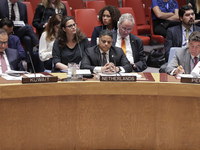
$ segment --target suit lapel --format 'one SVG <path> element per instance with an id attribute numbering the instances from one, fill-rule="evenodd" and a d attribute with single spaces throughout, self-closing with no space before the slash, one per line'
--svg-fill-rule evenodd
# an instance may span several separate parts
<path id="1" fill-rule="evenodd" d="M 4 10 L 7 17 L 9 18 L 9 11 L 8 2 L 9 1 L 5 0 L 4 6 Z"/>
<path id="2" fill-rule="evenodd" d="M 184 61 L 185 69 L 187 70 L 185 70 L 188 75 L 191 71 L 190 59 L 191 55 L 190 57 L 189 49 L 187 49 L 187 50 L 184 57 L 185 58 Z M 188 72 L 187 73 L 187 71 L 188 71 Z"/>
<path id="3" fill-rule="evenodd" d="M 94 50 L 95 51 L 95 55 L 97 62 L 98 66 L 101 66 L 101 61 L 102 63 L 101 58 L 101 56 L 99 46 L 96 46 Z"/>

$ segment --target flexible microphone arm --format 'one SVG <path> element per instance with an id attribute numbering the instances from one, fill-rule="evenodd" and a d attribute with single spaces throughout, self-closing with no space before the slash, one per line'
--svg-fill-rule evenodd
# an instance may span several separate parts
<path id="1" fill-rule="evenodd" d="M 36 78 L 36 74 L 35 70 L 31 56 L 28 50 L 27 52 L 28 56 L 30 60 L 33 71 L 35 75 Z"/>

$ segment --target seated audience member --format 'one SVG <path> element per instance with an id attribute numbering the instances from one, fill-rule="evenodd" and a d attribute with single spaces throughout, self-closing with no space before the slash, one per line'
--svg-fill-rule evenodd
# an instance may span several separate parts
<path id="1" fill-rule="evenodd" d="M 55 14 L 61 14 L 63 16 L 67 16 L 67 13 L 65 5 L 62 2 L 61 4 L 61 0 L 42 0 L 42 2 L 38 4 L 38 5 L 35 11 L 34 18 L 32 23 L 33 25 L 37 30 L 37 32 L 39 35 L 40 36 L 44 30 L 47 25 L 50 18 L 52 16 Z"/>
<path id="2" fill-rule="evenodd" d="M 43 60 L 45 69 L 52 70 L 52 51 L 54 42 L 57 37 L 57 34 L 60 27 L 61 19 L 61 15 L 58 14 L 54 14 L 50 19 L 44 31 L 41 36 L 39 44 L 39 56 L 42 62 Z"/>
<path id="3" fill-rule="evenodd" d="M 177 1 L 175 0 L 152 0 L 152 6 L 151 4 L 152 14 L 153 26 L 154 34 L 161 35 L 164 37 L 166 37 L 167 32 L 167 28 L 172 27 L 170 26 L 178 25 L 179 23 L 178 19 L 179 19 L 178 15 L 178 11 L 179 7 Z"/>
<path id="4" fill-rule="evenodd" d="M 83 57 L 81 64 L 81 69 L 90 69 L 92 73 L 111 72 L 115 71 L 118 72 L 131 72 L 132 70 L 132 66 L 131 66 L 122 49 L 117 47 L 112 46 L 113 39 L 113 35 L 111 31 L 107 30 L 102 30 L 99 36 L 99 44 L 97 45 L 86 49 L 85 54 Z"/>
<path id="5" fill-rule="evenodd" d="M 91 46 L 93 46 L 97 45 L 98 38 L 101 31 L 106 29 L 112 31 L 118 30 L 117 29 L 117 23 L 121 14 L 120 10 L 117 7 L 108 5 L 109 6 L 107 6 L 100 10 L 99 14 L 98 12 L 99 20 L 100 21 L 102 25 L 100 26 L 95 27 L 92 34 L 91 41 Z"/>
<path id="6" fill-rule="evenodd" d="M 58 36 L 54 43 L 53 48 L 53 53 L 52 51 L 53 58 L 52 62 L 53 60 L 54 67 L 52 70 L 52 72 L 60 71 L 67 71 L 68 69 L 68 63 L 73 62 L 77 64 L 77 66 L 80 62 L 84 53 L 85 49 L 90 46 L 87 38 L 80 30 L 77 26 L 73 17 L 67 16 L 62 19 L 60 28 L 58 32 Z"/>
<path id="7" fill-rule="evenodd" d="M 0 28 L 0 62 L 1 64 L 0 69 L 0 73 L 5 73 L 6 70 L 15 70 L 22 71 L 24 70 L 22 64 L 18 51 L 15 49 L 7 48 L 8 40 L 8 35 L 6 31 L 4 29 Z"/>
<path id="8" fill-rule="evenodd" d="M 168 60 L 169 55 L 170 51 L 170 48 L 173 47 L 186 47 L 188 42 L 188 38 L 191 33 L 196 30 L 199 31 L 200 31 L 200 29 L 198 26 L 194 25 L 194 19 L 195 17 L 194 12 L 192 8 L 192 6 L 187 5 L 183 5 L 179 10 L 179 18 L 181 22 L 181 24 L 170 28 L 168 28 L 164 46 L 165 52 L 165 57 L 166 63 Z M 167 63 L 163 65 L 162 65 L 159 71 L 160 73 L 165 72 L 165 69 L 167 65 Z"/>
<path id="9" fill-rule="evenodd" d="M 147 68 L 146 59 L 146 57 L 143 48 L 143 42 L 141 39 L 134 35 L 130 33 L 135 23 L 134 19 L 131 14 L 126 13 L 126 14 L 121 15 L 118 22 L 118 29 L 117 31 L 113 33 L 113 46 L 114 44 L 117 48 L 118 47 L 122 48 L 127 58 L 131 64 L 134 72 L 141 72 Z"/>
<path id="10" fill-rule="evenodd" d="M 190 74 L 193 69 L 198 62 L 199 62 L 200 48 L 200 32 L 198 31 L 194 31 L 194 32 L 190 34 L 189 39 L 189 47 L 183 48 L 183 50 L 180 50 L 176 51 L 175 55 L 172 59 L 168 65 L 166 69 L 166 72 L 171 75 L 181 74 L 183 73 Z"/>
<path id="11" fill-rule="evenodd" d="M 27 53 L 28 51 L 33 59 L 33 48 L 36 49 L 37 45 L 38 47 L 39 42 L 38 38 L 34 32 L 32 27 L 30 26 L 32 25 L 27 24 L 27 10 L 26 5 L 16 0 L 1 0 L 0 3 L 0 18 L 2 19 L 6 17 L 13 21 L 23 21 L 25 24 L 25 26 L 17 27 L 19 26 L 14 26 L 14 34 L 19 37 L 21 42 L 25 45 L 25 49 Z M 27 55 L 28 71 L 32 72 L 29 56 Z M 34 62 L 34 59 L 33 60 Z M 36 65 L 35 66 L 36 68 Z M 37 68 L 36 69 L 37 71 Z"/>
<path id="12" fill-rule="evenodd" d="M 8 48 L 17 49 L 20 56 L 22 60 L 25 60 L 26 56 L 24 49 L 21 44 L 20 39 L 15 35 L 13 35 L 13 29 L 14 25 L 12 21 L 7 18 L 5 18 L 1 20 L 0 23 L 0 28 L 6 29 L 5 30 L 8 34 Z"/>
<path id="13" fill-rule="evenodd" d="M 186 3 L 192 6 L 195 14 L 195 25 L 196 23 L 199 27 L 200 25 L 200 0 L 186 0 Z"/>

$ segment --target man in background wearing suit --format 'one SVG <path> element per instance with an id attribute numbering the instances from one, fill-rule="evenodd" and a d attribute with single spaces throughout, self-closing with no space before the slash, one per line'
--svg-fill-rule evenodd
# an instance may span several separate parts
<path id="1" fill-rule="evenodd" d="M 189 39 L 189 48 L 187 47 L 182 50 L 178 50 L 175 55 L 172 59 L 168 65 L 166 69 L 166 72 L 171 75 L 181 74 L 183 73 L 190 74 L 193 69 L 198 62 L 199 62 L 200 54 L 200 32 L 198 31 L 194 31 L 194 32 L 190 34 Z"/>
<path id="2" fill-rule="evenodd" d="M 25 25 L 25 26 L 18 27 L 14 27 L 14 34 L 18 36 L 23 44 L 25 45 L 25 50 L 31 54 L 32 57 L 33 55 L 33 48 L 36 49 L 37 45 L 38 47 L 39 42 L 38 38 L 34 32 L 32 27 L 28 24 L 27 23 L 27 10 L 26 5 L 20 2 L 17 2 L 17 0 L 1 0 L 0 3 L 0 19 L 2 19 L 6 17 L 13 21 L 24 21 Z M 29 68 L 31 68 L 29 57 L 27 56 L 28 69 Z"/>
<path id="3" fill-rule="evenodd" d="M 182 24 L 169 28 L 167 31 L 167 36 L 166 36 L 164 48 L 165 48 L 165 58 L 167 62 L 168 60 L 170 49 L 172 47 L 186 47 L 188 40 L 189 35 L 194 31 L 200 31 L 200 29 L 198 26 L 194 25 L 195 17 L 194 11 L 192 7 L 193 6 L 187 5 L 183 5 L 179 10 L 179 16 L 181 23 Z"/>
<path id="4" fill-rule="evenodd" d="M 0 22 L 0 28 L 6 29 L 4 30 L 7 32 L 8 36 L 8 48 L 10 48 L 17 49 L 20 56 L 22 60 L 25 60 L 26 55 L 24 49 L 21 44 L 21 42 L 18 36 L 14 35 L 13 36 L 13 31 L 14 25 L 12 21 L 7 18 L 3 18 Z"/>
<path id="5" fill-rule="evenodd" d="M 170 49 L 173 47 L 186 47 L 188 42 L 188 38 L 190 34 L 194 31 L 200 31 L 200 27 L 194 25 L 195 17 L 194 11 L 192 7 L 193 6 L 187 5 L 183 5 L 179 10 L 179 16 L 181 23 L 182 24 L 169 28 L 168 28 L 164 46 L 165 52 L 165 58 L 166 62 L 168 62 L 169 52 L 170 54 Z M 165 69 L 166 69 L 168 63 L 166 63 L 162 65 L 159 71 L 161 73 L 165 73 Z"/>
<path id="6" fill-rule="evenodd" d="M 7 33 L 4 29 L 0 28 L 0 64 L 1 62 L 0 69 L 0 73 L 5 73 L 6 70 L 15 70 L 22 71 L 24 70 L 22 64 L 18 51 L 15 49 L 13 49 L 7 48 L 8 41 L 8 37 Z"/>
<path id="7" fill-rule="evenodd" d="M 131 14 L 127 13 L 126 14 L 122 14 L 118 22 L 118 30 L 114 33 L 113 34 L 113 46 L 114 44 L 117 48 L 118 47 L 122 48 L 126 56 L 130 63 L 131 63 L 133 72 L 141 72 L 147 68 L 146 59 L 145 54 L 143 48 L 143 42 L 141 39 L 134 35 L 130 33 L 135 23 L 134 19 Z"/>
<path id="8" fill-rule="evenodd" d="M 129 62 L 124 53 L 122 49 L 112 46 L 113 39 L 113 35 L 111 31 L 107 30 L 102 30 L 99 37 L 99 44 L 97 45 L 86 49 L 83 57 L 81 63 L 81 69 L 90 69 L 92 73 L 111 72 L 130 72 L 132 71 L 132 67 Z"/>

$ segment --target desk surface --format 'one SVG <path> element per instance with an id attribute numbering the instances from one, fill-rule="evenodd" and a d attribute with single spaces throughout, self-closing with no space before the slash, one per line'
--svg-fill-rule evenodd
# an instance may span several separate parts
<path id="1" fill-rule="evenodd" d="M 183 149 L 188 149 L 199 150 L 200 148 L 200 92 L 200 86 L 196 84 L 189 84 L 160 82 L 156 79 L 156 82 L 139 81 L 134 83 L 130 82 L 101 82 L 97 81 L 79 82 L 65 82 L 38 84 L 23 84 L 19 83 L 13 84 L 0 84 L 0 116 L 1 120 L 0 127 L 0 149 L 12 149 L 19 150 L 23 149 L 52 150 L 57 149 L 61 150 L 72 149 L 136 149 L 145 150 L 168 149 L 172 150 Z M 152 74 L 155 78 L 159 78 L 159 74 Z"/>

